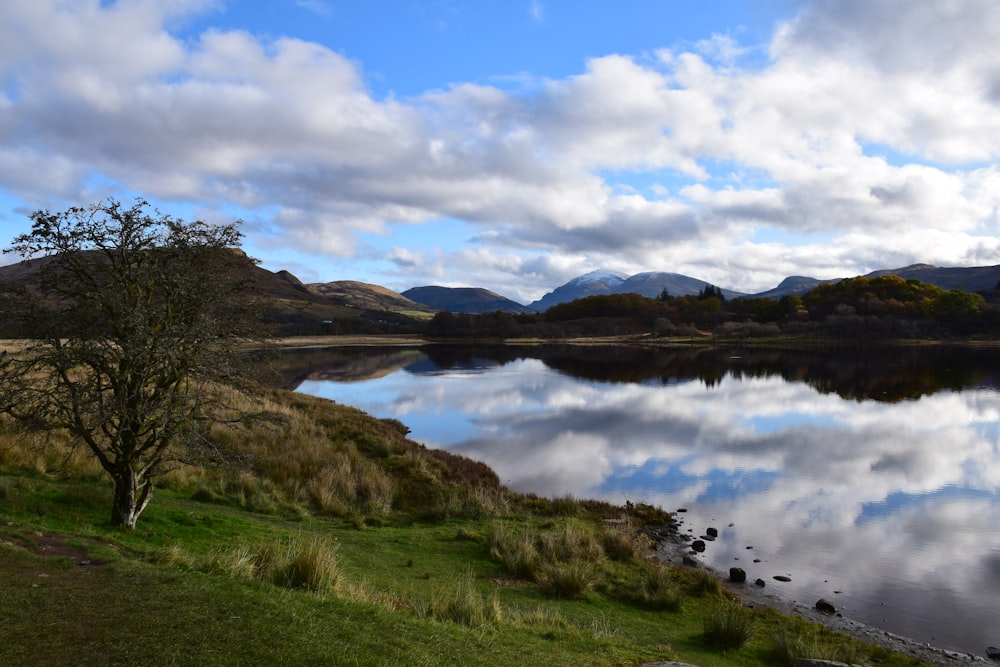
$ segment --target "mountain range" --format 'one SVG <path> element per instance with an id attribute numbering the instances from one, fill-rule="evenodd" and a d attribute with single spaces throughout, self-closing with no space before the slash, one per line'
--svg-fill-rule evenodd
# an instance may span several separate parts
<path id="1" fill-rule="evenodd" d="M 656 298 L 665 292 L 674 297 L 696 295 L 711 284 L 706 281 L 676 273 L 662 272 L 646 272 L 628 276 L 605 270 L 595 270 L 572 279 L 533 302 L 525 306 L 489 291 L 469 288 L 424 287 L 407 290 L 404 295 L 418 302 L 438 310 L 448 310 L 455 313 L 512 312 L 542 312 L 555 305 L 594 295 L 636 293 L 649 298 Z M 915 264 L 906 267 L 873 271 L 864 277 L 871 278 L 887 275 L 897 275 L 905 279 L 916 279 L 946 289 L 961 288 L 969 292 L 993 289 L 1000 283 L 1000 265 L 977 267 L 938 267 L 926 264 Z M 757 293 L 744 293 L 727 289 L 720 290 L 727 299 L 740 297 L 777 299 L 790 294 L 803 294 L 825 283 L 835 283 L 843 279 L 820 279 L 804 276 L 789 276 L 773 289 Z M 475 301 L 477 292 L 484 295 L 480 301 Z"/>
<path id="2" fill-rule="evenodd" d="M 310 330 L 315 323 L 361 317 L 382 322 L 386 316 L 428 318 L 435 312 L 446 310 L 455 313 L 481 313 L 496 312 L 521 313 L 542 312 L 555 305 L 594 295 L 635 293 L 655 299 L 664 292 L 673 297 L 696 295 L 711 284 L 706 281 L 676 273 L 662 272 L 646 272 L 628 276 L 605 270 L 597 270 L 576 277 L 526 306 L 485 288 L 428 286 L 414 287 L 400 294 L 381 286 L 349 280 L 305 284 L 288 271 L 272 272 L 257 266 L 247 259 L 247 272 L 257 286 L 257 291 L 279 305 L 279 321 L 289 330 Z M 1000 265 L 973 267 L 938 267 L 926 264 L 915 264 L 895 269 L 884 269 L 865 274 L 868 279 L 891 274 L 932 284 L 944 289 L 961 288 L 970 292 L 993 290 L 1000 282 Z M 841 279 L 820 279 L 804 276 L 789 276 L 773 289 L 753 294 L 721 289 L 727 299 L 739 297 L 776 299 L 791 294 L 803 294 L 825 283 L 835 283 Z M 44 259 L 0 267 L 0 282 L 19 283 L 29 279 Z"/>

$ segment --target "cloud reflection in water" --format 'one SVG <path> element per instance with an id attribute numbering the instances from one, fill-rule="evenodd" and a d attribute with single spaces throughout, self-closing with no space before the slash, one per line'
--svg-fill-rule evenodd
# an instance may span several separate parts
<path id="1" fill-rule="evenodd" d="M 354 404 L 375 415 L 401 419 L 419 441 L 487 462 L 510 488 L 526 492 L 648 502 L 668 508 L 690 507 L 689 523 L 697 535 L 712 524 L 722 531 L 704 557 L 723 569 L 738 562 L 752 578 L 791 574 L 791 584 L 772 584 L 807 604 L 820 597 L 835 598 L 847 615 L 921 640 L 976 654 L 1000 636 L 990 636 L 1000 588 L 1000 453 L 997 424 L 1000 420 L 1000 394 L 988 388 L 943 391 L 893 403 L 847 399 L 778 376 L 750 377 L 724 376 L 717 381 L 618 383 L 581 379 L 553 370 L 537 359 L 520 359 L 474 372 L 397 373 L 370 381 L 360 403 L 343 384 L 308 383 L 299 390 Z"/>

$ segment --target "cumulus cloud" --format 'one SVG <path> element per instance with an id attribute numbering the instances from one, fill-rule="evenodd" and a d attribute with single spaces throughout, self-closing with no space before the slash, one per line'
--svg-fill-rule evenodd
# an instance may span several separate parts
<path id="1" fill-rule="evenodd" d="M 451 216 L 484 228 L 475 242 L 495 257 L 520 256 L 465 276 L 494 289 L 500 282 L 522 293 L 554 287 L 578 267 L 678 271 L 742 290 L 767 289 L 789 273 L 832 277 L 919 261 L 947 264 L 994 263 L 1000 191 L 995 163 L 1000 151 L 1000 8 L 984 0 L 958 4 L 815 0 L 777 27 L 763 63 L 731 36 L 708 36 L 692 50 L 666 48 L 655 54 L 594 54 L 578 74 L 514 91 L 463 82 L 408 99 L 376 98 L 364 83 L 363 65 L 321 44 L 215 27 L 184 38 L 176 27 L 191 15 L 217 8 L 210 0 L 175 2 L 8 2 L 0 12 L 0 188 L 36 206 L 91 197 L 95 174 L 108 190 L 140 191 L 155 198 L 266 212 L 271 233 L 255 240 L 264 248 L 281 244 L 319 255 L 358 252 L 357 234 L 386 233 L 388 223 L 421 224 Z M 394 265 L 423 281 L 422 267 L 464 263 L 459 255 L 428 263 L 399 261 Z M 800 241 L 779 246 L 781 233 L 797 234 Z M 319 11 L 328 6 L 312 1 L 298 4 Z M 632 188 L 636 175 L 653 186 Z"/>

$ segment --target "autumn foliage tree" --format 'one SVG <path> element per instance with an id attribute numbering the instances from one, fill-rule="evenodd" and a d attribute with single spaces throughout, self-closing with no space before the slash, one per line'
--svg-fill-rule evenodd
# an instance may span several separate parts
<path id="1" fill-rule="evenodd" d="M 153 495 L 154 479 L 175 463 L 198 455 L 206 420 L 234 415 L 205 389 L 215 382 L 229 383 L 238 376 L 233 340 L 245 337 L 253 328 L 248 314 L 248 258 L 238 249 L 242 237 L 237 224 L 217 225 L 185 222 L 149 209 L 149 203 L 138 199 L 131 207 L 111 199 L 86 208 L 76 207 L 57 213 L 35 211 L 31 232 L 16 237 L 8 251 L 19 254 L 37 268 L 30 282 L 4 294 L 4 318 L 15 318 L 22 334 L 32 341 L 23 353 L 5 355 L 0 363 L 0 409 L 29 430 L 62 429 L 93 454 L 114 482 L 111 523 L 132 529 Z"/>

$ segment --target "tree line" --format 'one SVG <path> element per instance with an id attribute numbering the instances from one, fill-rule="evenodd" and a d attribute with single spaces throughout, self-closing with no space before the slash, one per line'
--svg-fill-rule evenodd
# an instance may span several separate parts
<path id="1" fill-rule="evenodd" d="M 859 277 L 821 285 L 802 295 L 791 294 L 778 298 L 738 298 L 726 300 L 719 288 L 709 285 L 697 295 L 672 297 L 664 291 L 656 299 L 634 294 L 595 295 L 554 306 L 543 313 L 516 315 L 500 312 L 476 315 L 439 312 L 428 324 L 425 333 L 433 337 L 488 338 L 632 335 L 646 333 L 659 337 L 711 336 L 737 339 L 782 336 L 831 338 L 864 341 L 908 338 L 991 337 L 1000 322 L 1000 288 L 978 293 L 955 288 L 948 290 L 917 280 L 890 275 L 873 278 Z"/>

